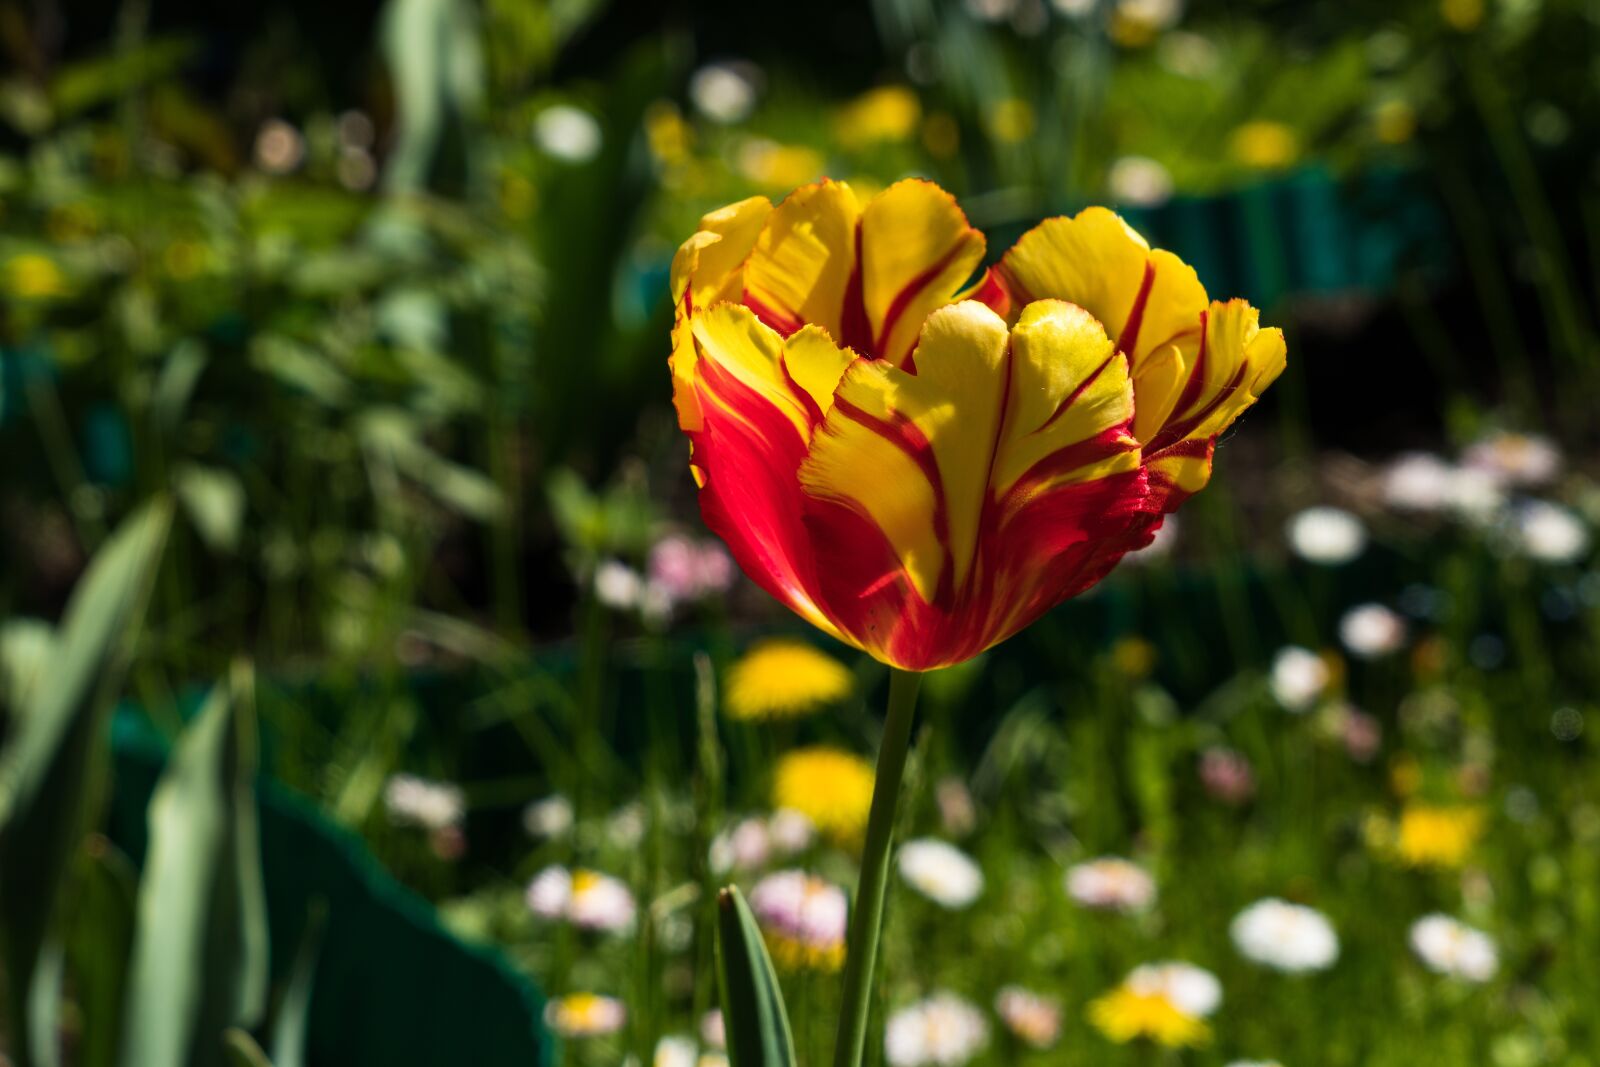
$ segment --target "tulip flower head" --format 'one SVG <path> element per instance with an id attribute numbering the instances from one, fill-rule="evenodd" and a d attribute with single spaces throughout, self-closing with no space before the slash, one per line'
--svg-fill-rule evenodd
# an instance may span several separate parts
<path id="1" fill-rule="evenodd" d="M 1286 349 L 1280 330 L 1259 327 L 1257 312 L 1243 301 L 1210 302 L 1194 271 L 1168 252 L 1153 250 L 1116 215 L 1100 207 L 1042 222 L 991 268 L 981 269 L 986 242 L 947 193 L 927 181 L 902 180 L 862 204 L 847 184 L 826 180 L 800 188 L 777 206 L 758 196 L 710 213 L 675 257 L 672 373 L 679 424 L 690 440 L 703 517 L 752 579 L 811 623 L 897 668 L 927 670 L 964 661 L 1020 630 L 1054 605 L 1093 586 L 1126 553 L 1149 544 L 1164 517 L 1208 481 L 1215 438 L 1283 370 Z"/>

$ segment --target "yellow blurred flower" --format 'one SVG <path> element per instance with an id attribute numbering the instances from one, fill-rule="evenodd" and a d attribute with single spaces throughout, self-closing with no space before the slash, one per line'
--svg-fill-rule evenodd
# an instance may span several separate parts
<path id="1" fill-rule="evenodd" d="M 0 286 L 10 295 L 27 300 L 45 300 L 65 295 L 68 290 L 67 279 L 55 262 L 47 256 L 35 253 L 23 253 L 10 257 L 0 275 Z"/>
<path id="2" fill-rule="evenodd" d="M 853 687 L 853 676 L 844 665 L 804 642 L 788 639 L 777 639 L 759 643 L 729 669 L 726 682 L 725 706 L 729 717 L 742 720 L 764 720 L 794 718 L 810 714 L 849 695 Z"/>
<path id="3" fill-rule="evenodd" d="M 946 112 L 936 112 L 927 116 L 922 125 L 921 136 L 924 148 L 936 159 L 950 159 L 959 151 L 960 133 L 958 122 Z"/>
<path id="4" fill-rule="evenodd" d="M 692 143 L 692 130 L 677 107 L 669 101 L 656 101 L 645 111 L 644 122 L 647 141 L 651 152 L 660 163 L 669 166 L 680 163 L 688 157 Z"/>
<path id="5" fill-rule="evenodd" d="M 1149 45 L 1165 30 L 1176 24 L 1182 16 L 1182 0 L 1117 0 L 1109 25 L 1109 33 L 1114 42 L 1126 48 L 1137 48 Z"/>
<path id="6" fill-rule="evenodd" d="M 1299 154 L 1298 140 L 1293 130 L 1283 123 L 1265 120 L 1257 120 L 1242 124 L 1233 131 L 1230 140 L 1230 150 L 1235 159 L 1246 166 L 1258 169 L 1281 169 L 1293 163 Z"/>
<path id="7" fill-rule="evenodd" d="M 502 213 L 512 221 L 524 221 L 531 217 L 537 204 L 537 190 L 531 181 L 522 175 L 514 172 L 506 172 L 501 179 L 499 187 L 499 202 Z"/>
<path id="8" fill-rule="evenodd" d="M 1412 796 L 1421 785 L 1422 777 L 1421 767 L 1415 757 L 1408 754 L 1401 754 L 1392 761 L 1389 768 L 1390 788 L 1397 796 L 1403 799 Z"/>
<path id="9" fill-rule="evenodd" d="M 1111 649 L 1111 661 L 1117 673 L 1130 679 L 1138 680 L 1149 676 L 1153 669 L 1157 658 L 1156 648 L 1148 641 L 1139 636 L 1128 636 L 1118 640 Z"/>
<path id="10" fill-rule="evenodd" d="M 1452 28 L 1462 32 L 1466 32 L 1476 28 L 1481 22 L 1485 13 L 1484 0 L 1440 0 L 1439 8 L 1442 19 Z"/>
<path id="11" fill-rule="evenodd" d="M 205 269 L 210 259 L 210 250 L 201 242 L 188 239 L 179 239 L 170 243 L 164 251 L 162 259 L 163 265 L 170 276 L 181 281 L 195 277 Z"/>
<path id="12" fill-rule="evenodd" d="M 1118 1043 L 1126 1043 L 1143 1037 L 1166 1047 L 1199 1047 L 1208 1043 L 1211 1036 L 1210 1028 L 1204 1021 L 1183 1011 L 1164 993 L 1152 991 L 1141 991 L 1123 985 L 1091 1002 L 1087 1011 L 1088 1021 L 1109 1039 Z"/>
<path id="13" fill-rule="evenodd" d="M 1437 806 L 1418 803 L 1406 806 L 1400 817 L 1396 841 L 1397 854 L 1408 866 L 1458 868 L 1463 864 L 1483 832 L 1484 814 L 1481 808 L 1474 806 Z"/>
<path id="14" fill-rule="evenodd" d="M 737 159 L 738 170 L 747 179 L 761 188 L 785 190 L 805 183 L 817 177 L 823 169 L 824 159 L 820 153 L 807 146 L 781 144 L 767 139 L 757 138 L 746 141 L 739 151 Z"/>
<path id="15" fill-rule="evenodd" d="M 1373 120 L 1375 135 L 1380 142 L 1393 145 L 1407 143 L 1414 136 L 1416 128 L 1416 114 L 1412 106 L 1406 101 L 1398 99 L 1389 99 L 1379 103 L 1373 111 Z"/>
<path id="16" fill-rule="evenodd" d="M 989 113 L 989 128 L 994 138 L 1003 143 L 1017 143 L 1031 136 L 1035 129 L 1035 117 L 1031 104 L 1019 98 L 1011 98 L 997 102 Z"/>
<path id="17" fill-rule="evenodd" d="M 626 1009 L 620 1001 L 611 997 L 585 992 L 580 992 L 553 999 L 546 1004 L 546 1022 L 563 1037 L 572 1038 L 603 1036 L 619 1031 L 626 1022 Z"/>
<path id="18" fill-rule="evenodd" d="M 811 819 L 820 831 L 840 844 L 853 845 L 859 841 L 864 831 L 870 807 L 875 773 L 869 763 L 853 753 L 831 747 L 810 747 L 788 753 L 778 761 L 773 788 L 773 808 L 796 810 Z"/>
<path id="19" fill-rule="evenodd" d="M 867 91 L 840 109 L 835 119 L 835 133 L 840 144 L 847 149 L 858 149 L 877 144 L 902 142 L 916 131 L 921 114 L 920 102 L 913 91 L 903 86 L 885 86 Z"/>
<path id="20" fill-rule="evenodd" d="M 845 943 L 841 941 L 825 945 L 810 944 L 802 940 L 779 934 L 768 933 L 764 939 L 775 966 L 784 971 L 812 970 L 827 973 L 835 973 L 841 969 L 845 958 Z"/>

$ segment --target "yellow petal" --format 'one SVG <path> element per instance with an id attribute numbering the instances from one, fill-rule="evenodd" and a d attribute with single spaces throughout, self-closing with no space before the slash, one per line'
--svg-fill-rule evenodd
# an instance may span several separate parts
<path id="1" fill-rule="evenodd" d="M 916 375 L 881 361 L 858 360 L 846 373 L 800 473 L 801 486 L 811 495 L 840 503 L 868 517 L 894 547 L 903 568 L 924 601 L 934 602 L 949 564 L 954 585 L 960 586 L 973 560 L 1003 396 L 1007 333 L 1004 321 L 981 303 L 966 302 L 939 309 L 928 319 L 916 352 Z"/>
<path id="2" fill-rule="evenodd" d="M 699 230 L 679 247 L 671 266 L 671 289 L 676 311 L 669 362 L 673 383 L 673 396 L 681 429 L 698 430 L 703 423 L 694 386 L 696 355 L 688 320 L 694 311 L 719 301 L 739 299 L 743 289 L 742 267 L 772 206 L 764 197 L 754 197 L 725 206 L 702 217 Z"/>
<path id="3" fill-rule="evenodd" d="M 899 365 L 905 362 L 929 313 L 947 303 L 980 264 L 986 247 L 982 234 L 971 226 L 952 196 L 928 180 L 907 179 L 894 184 L 867 203 L 861 218 L 862 289 L 866 313 L 871 327 L 873 355 Z"/>
<path id="4" fill-rule="evenodd" d="M 817 324 L 847 344 L 850 340 L 841 329 L 842 308 L 856 267 L 856 233 L 860 210 L 854 193 L 846 183 L 826 180 L 798 189 L 770 212 L 744 269 L 744 300 L 763 320 L 787 336 L 807 323 Z"/>
<path id="5" fill-rule="evenodd" d="M 1195 332 L 1208 298 L 1193 269 L 1168 252 L 1152 249 L 1115 212 L 1092 206 L 1072 218 L 1050 218 L 1024 235 L 1002 260 L 1001 270 L 1019 305 L 1050 297 L 1078 304 L 1100 320 L 1121 351 L 1129 356 L 1136 376 L 1143 356 L 1172 342 L 1181 335 Z"/>
<path id="6" fill-rule="evenodd" d="M 811 420 L 801 392 L 792 382 L 783 365 L 783 339 L 741 304 L 721 303 L 694 315 L 691 326 L 698 359 L 713 362 L 737 381 L 755 392 L 793 424 L 803 440 L 810 436 Z M 714 392 L 701 388 L 702 401 L 722 402 Z M 730 404 L 727 409 L 737 416 L 738 411 Z"/>
<path id="7" fill-rule="evenodd" d="M 674 301 L 680 303 L 687 292 L 691 298 L 690 310 L 706 307 L 719 300 L 738 300 L 743 290 L 741 267 L 754 246 L 759 232 L 773 208 L 765 197 L 756 196 L 725 206 L 701 217 L 699 230 L 680 246 L 672 263 L 671 284 Z"/>
<path id="8" fill-rule="evenodd" d="M 1187 367 L 1180 393 L 1169 416 L 1146 443 L 1145 453 L 1153 475 L 1184 496 L 1204 487 L 1210 475 L 1210 443 L 1259 397 L 1285 367 L 1286 347 L 1281 329 L 1259 327 L 1259 312 L 1243 300 L 1212 303 L 1206 312 L 1203 335 L 1181 342 Z"/>
<path id="9" fill-rule="evenodd" d="M 810 397 L 816 406 L 818 420 L 830 410 L 835 391 L 847 367 L 858 357 L 851 349 L 838 347 L 827 332 L 818 326 L 808 325 L 784 342 L 784 365 L 792 381 Z"/>
<path id="10" fill-rule="evenodd" d="M 1138 467 L 1136 447 L 1113 452 L 1097 449 L 1078 462 L 1071 448 L 1125 424 L 1134 411 L 1126 360 L 1117 354 L 1100 321 L 1079 306 L 1058 300 L 1041 300 L 1027 306 L 1013 329 L 1009 397 L 1000 448 L 994 462 L 993 489 L 997 497 L 1007 494 L 1023 476 L 1034 470 L 1026 492 L 1033 493 Z"/>

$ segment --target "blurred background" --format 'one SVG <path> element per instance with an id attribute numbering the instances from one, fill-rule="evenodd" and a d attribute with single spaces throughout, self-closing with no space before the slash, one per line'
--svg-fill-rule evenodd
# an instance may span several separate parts
<path id="1" fill-rule="evenodd" d="M 54 908 L 13 917 L 12 1014 L 0 1042 L 19 1063 L 16 989 L 56 959 L 46 1040 L 69 1062 L 115 1063 L 139 999 L 128 980 L 218 966 L 206 950 L 152 963 L 137 916 L 163 852 L 159 803 L 213 707 L 244 740 L 215 742 L 260 820 L 261 869 L 227 876 L 262 892 L 251 967 L 262 1010 L 231 1019 L 272 1048 L 273 1063 L 688 1063 L 716 1055 L 709 888 L 792 869 L 843 887 L 854 875 L 847 789 L 856 766 L 793 757 L 871 758 L 883 669 L 803 628 L 741 576 L 700 525 L 666 376 L 669 259 L 706 210 L 831 175 L 866 195 L 905 175 L 929 176 L 956 194 L 996 258 L 1037 220 L 1102 202 L 1195 267 L 1212 297 L 1245 296 L 1289 336 L 1289 370 L 1218 450 L 1216 477 L 1148 551 L 1005 647 L 929 682 L 903 828 L 962 847 L 988 877 L 975 904 L 907 897 L 891 909 L 882 1010 L 948 1033 L 940 990 L 977 1006 L 961 1056 L 880 1048 L 890 1063 L 1600 1064 L 1600 778 L 1585 720 L 1597 707 L 1600 335 L 1600 12 L 1590 0 L 826 0 L 784 10 L 743 3 L 463 0 L 216 5 L 187 0 L 0 0 L 0 723 L 14 814 L 54 789 L 75 812 L 59 863 L 15 830 L 0 883 L 50 885 Z M 1203 1042 L 1119 1031 L 1089 1007 L 1138 963 L 1184 958 L 1221 977 L 1222 1007 L 1195 1016 Z M 1340 931 L 1340 959 L 1314 974 L 1275 974 L 1229 933 L 1229 918 L 1263 896 L 1314 906 Z M 802 1063 L 825 1061 L 835 984 L 824 945 L 786 967 Z M 1160 892 L 1107 924 L 1062 878 L 1100 855 L 1130 856 Z M 1490 940 L 1491 967 L 1439 963 L 1412 922 L 1437 911 Z M 39 756 L 84 732 L 81 775 Z M 75 669 L 91 679 L 53 703 L 41 694 Z M 42 743 L 37 705 L 68 709 Z"/>

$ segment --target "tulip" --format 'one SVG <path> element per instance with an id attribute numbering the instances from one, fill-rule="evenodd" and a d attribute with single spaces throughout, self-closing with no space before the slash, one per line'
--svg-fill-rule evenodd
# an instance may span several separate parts
<path id="1" fill-rule="evenodd" d="M 1095 584 L 1128 552 L 1149 544 L 1164 516 L 1208 481 L 1215 438 L 1282 371 L 1285 349 L 1281 331 L 1259 327 L 1257 312 L 1243 301 L 1210 302 L 1193 271 L 1169 253 L 1152 250 L 1114 214 L 1098 208 L 1044 222 L 1024 236 L 993 269 L 978 271 L 986 244 L 948 194 L 929 182 L 907 179 L 861 205 L 846 183 L 827 181 L 804 187 L 775 207 L 755 197 L 709 214 L 675 258 L 674 397 L 707 523 L 754 581 L 813 625 L 901 670 L 923 671 L 962 662 L 1017 632 L 1050 608 Z"/>
<path id="2" fill-rule="evenodd" d="M 890 694 L 848 943 L 835 1067 L 860 1064 L 894 820 L 920 672 L 960 663 L 1005 639 L 1105 576 L 1125 554 L 1149 544 L 1165 517 L 1209 480 L 1215 439 L 1282 372 L 1286 350 L 1281 330 L 1260 327 L 1258 313 L 1244 301 L 1211 302 L 1193 270 L 1169 253 L 1152 249 L 1116 215 L 1100 207 L 1040 223 L 990 268 L 981 267 L 987 244 L 949 194 L 925 180 L 900 181 L 862 204 L 846 183 L 824 180 L 798 189 L 776 206 L 757 196 L 709 213 L 674 258 L 671 374 L 679 423 L 688 438 L 703 517 L 751 579 L 810 623 L 891 666 Z"/>

